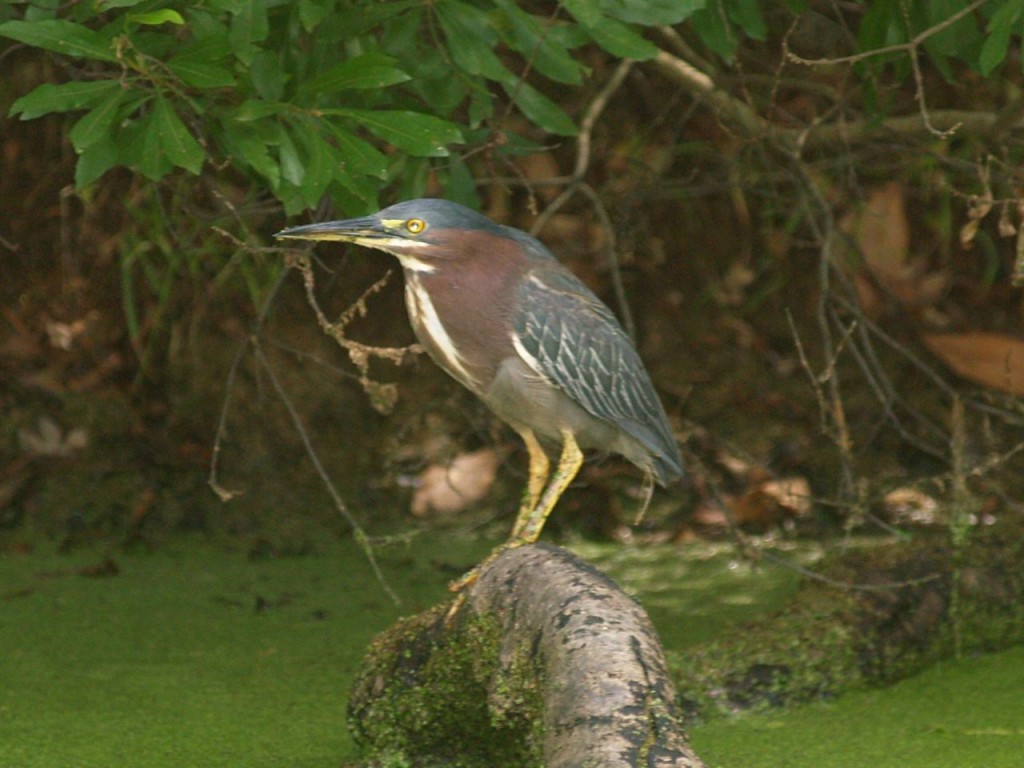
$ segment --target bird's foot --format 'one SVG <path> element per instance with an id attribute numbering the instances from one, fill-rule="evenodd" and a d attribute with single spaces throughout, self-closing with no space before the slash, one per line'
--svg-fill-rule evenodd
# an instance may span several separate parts
<path id="1" fill-rule="evenodd" d="M 461 593 L 461 591 L 475 582 L 479 577 L 481 568 L 489 561 L 490 557 L 467 572 L 457 579 L 448 584 L 448 591 L 455 593 Z"/>
<path id="2" fill-rule="evenodd" d="M 450 625 L 453 620 L 460 611 L 466 602 L 466 592 L 459 592 L 454 598 L 445 615 L 444 624 L 446 626 Z"/>
<path id="3" fill-rule="evenodd" d="M 466 594 L 463 590 L 476 582 L 484 570 L 506 550 L 515 548 L 532 542 L 519 538 L 512 538 L 494 549 L 487 557 L 458 579 L 448 584 L 448 590 L 456 595 L 446 614 L 445 623 L 449 624 L 466 603 Z"/>
<path id="4" fill-rule="evenodd" d="M 465 574 L 448 585 L 448 591 L 455 593 L 459 593 L 464 589 L 476 582 L 483 571 L 506 550 L 521 546 L 530 542 L 518 538 L 514 538 L 502 544 L 493 550 L 487 557 Z"/>

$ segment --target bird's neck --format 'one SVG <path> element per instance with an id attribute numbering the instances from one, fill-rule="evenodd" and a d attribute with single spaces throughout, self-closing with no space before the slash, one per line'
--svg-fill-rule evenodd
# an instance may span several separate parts
<path id="1" fill-rule="evenodd" d="M 472 391 L 479 394 L 488 388 L 498 367 L 504 359 L 514 354 L 511 338 L 517 277 L 514 270 L 505 265 L 485 264 L 482 259 L 472 259 L 433 273 L 405 271 L 406 303 L 411 323 L 418 338 L 438 365 Z"/>

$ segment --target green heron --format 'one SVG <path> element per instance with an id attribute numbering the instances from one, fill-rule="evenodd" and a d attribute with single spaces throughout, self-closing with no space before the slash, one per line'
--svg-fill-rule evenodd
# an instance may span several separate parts
<path id="1" fill-rule="evenodd" d="M 528 487 L 506 547 L 536 542 L 555 503 L 575 477 L 583 461 L 582 447 L 619 453 L 663 486 L 683 475 L 681 459 L 664 410 L 638 354 L 609 308 L 533 237 L 517 229 L 502 226 L 467 207 L 440 199 L 419 199 L 399 203 L 367 217 L 293 227 L 276 234 L 278 238 L 351 242 L 395 255 L 404 269 L 406 306 L 416 336 L 439 366 L 471 391 L 524 439 L 529 455 Z M 562 447 L 554 474 L 543 443 Z"/>

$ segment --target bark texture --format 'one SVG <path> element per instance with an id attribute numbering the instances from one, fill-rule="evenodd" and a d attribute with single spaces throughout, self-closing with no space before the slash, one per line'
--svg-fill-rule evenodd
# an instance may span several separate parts
<path id="1" fill-rule="evenodd" d="M 400 755 L 418 765 L 523 765 L 559 768 L 655 766 L 693 768 L 703 765 L 687 746 L 673 687 L 656 633 L 641 607 L 605 576 L 564 550 L 543 544 L 508 550 L 491 563 L 467 592 L 465 603 L 454 616 L 447 616 L 448 605 L 398 624 L 375 641 L 352 694 L 349 723 L 358 739 L 376 756 Z"/>

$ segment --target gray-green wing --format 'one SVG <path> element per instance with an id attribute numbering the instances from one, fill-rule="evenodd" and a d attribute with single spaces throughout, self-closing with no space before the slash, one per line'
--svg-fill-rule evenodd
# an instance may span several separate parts
<path id="1" fill-rule="evenodd" d="M 615 424 L 641 443 L 654 455 L 658 480 L 664 484 L 682 474 L 681 460 L 664 411 L 644 366 L 630 341 L 611 311 L 576 277 L 557 266 L 533 269 L 520 285 L 520 312 L 516 321 L 516 331 L 524 350 L 534 359 L 527 361 L 592 415 Z"/>

